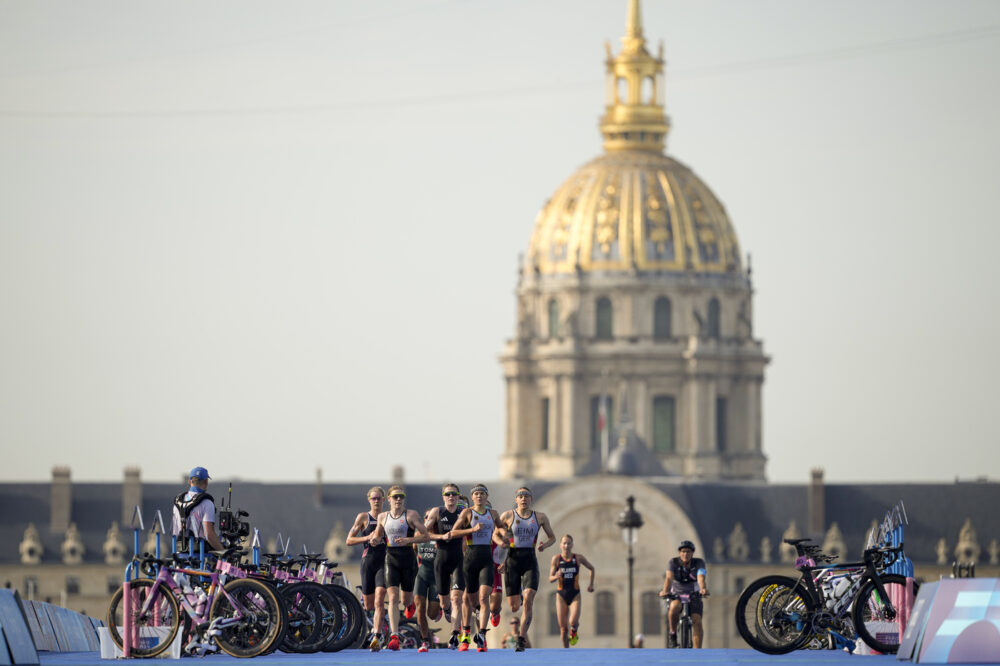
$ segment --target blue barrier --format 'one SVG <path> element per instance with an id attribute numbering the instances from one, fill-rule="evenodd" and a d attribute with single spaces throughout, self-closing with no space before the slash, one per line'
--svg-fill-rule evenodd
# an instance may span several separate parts
<path id="1" fill-rule="evenodd" d="M 6 659 L 6 663 L 17 664 L 39 664 L 36 646 L 29 629 L 26 615 L 19 596 L 16 591 L 8 589 L 0 589 L 0 640 L 3 644 L 0 653 L 0 659 Z"/>

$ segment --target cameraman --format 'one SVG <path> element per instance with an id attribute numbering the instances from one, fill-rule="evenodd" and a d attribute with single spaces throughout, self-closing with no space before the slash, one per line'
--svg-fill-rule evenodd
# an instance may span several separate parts
<path id="1" fill-rule="evenodd" d="M 189 474 L 189 488 L 174 499 L 172 530 L 173 534 L 178 537 L 178 551 L 187 550 L 189 539 L 205 539 L 213 550 L 226 550 L 215 531 L 216 513 L 213 497 L 206 492 L 210 477 L 205 467 L 194 467 Z"/>

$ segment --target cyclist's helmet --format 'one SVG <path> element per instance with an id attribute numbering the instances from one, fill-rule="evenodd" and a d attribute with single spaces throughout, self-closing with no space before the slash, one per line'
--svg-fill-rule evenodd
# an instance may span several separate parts
<path id="1" fill-rule="evenodd" d="M 683 540 L 678 547 L 678 551 L 685 549 L 689 549 L 693 552 L 696 550 L 694 544 L 688 540 Z"/>

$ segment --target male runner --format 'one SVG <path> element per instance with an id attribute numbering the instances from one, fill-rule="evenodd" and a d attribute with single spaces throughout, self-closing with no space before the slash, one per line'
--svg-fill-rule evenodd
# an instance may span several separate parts
<path id="1" fill-rule="evenodd" d="M 500 524 L 505 530 L 509 540 L 509 549 L 505 562 L 501 565 L 508 602 L 511 612 L 517 614 L 523 602 L 524 611 L 520 623 L 516 651 L 523 651 L 526 646 L 525 637 L 532 621 L 533 603 L 539 582 L 539 568 L 535 551 L 539 530 L 543 529 L 547 536 L 546 541 L 537 545 L 539 553 L 556 542 L 556 538 L 546 514 L 532 510 L 532 491 L 523 485 L 515 493 L 515 509 L 503 513 L 500 517 Z"/>

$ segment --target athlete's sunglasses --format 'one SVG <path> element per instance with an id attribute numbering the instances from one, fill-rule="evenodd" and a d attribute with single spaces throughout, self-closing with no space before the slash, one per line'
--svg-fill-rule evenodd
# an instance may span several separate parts
<path id="1" fill-rule="evenodd" d="M 532 497 L 532 493 L 523 492 L 517 493 L 515 497 L 519 498 L 522 497 Z"/>
<path id="2" fill-rule="evenodd" d="M 443 496 L 449 497 L 447 496 L 457 496 L 461 493 L 450 491 L 449 492 L 445 492 L 444 491 Z"/>
<path id="3" fill-rule="evenodd" d="M 395 494 L 390 496 L 390 499 L 403 499 L 407 496 L 404 494 Z"/>
<path id="4" fill-rule="evenodd" d="M 381 496 L 372 496 L 368 498 L 371 501 L 382 501 L 384 498 Z"/>

